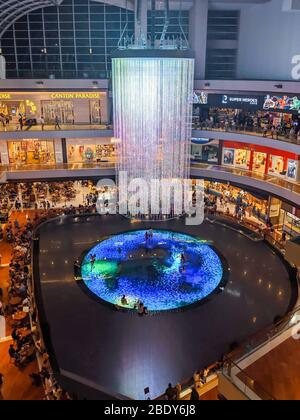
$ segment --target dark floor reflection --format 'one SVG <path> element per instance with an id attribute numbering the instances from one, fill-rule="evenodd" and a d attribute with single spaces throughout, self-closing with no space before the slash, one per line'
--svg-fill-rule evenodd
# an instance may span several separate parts
<path id="1" fill-rule="evenodd" d="M 187 227 L 180 221 L 168 222 L 150 227 L 161 227 L 198 235 L 208 240 L 224 255 L 230 267 L 229 281 L 223 293 L 213 296 L 209 302 L 183 312 L 162 314 L 140 318 L 136 314 L 119 312 L 90 298 L 76 284 L 73 274 L 73 264 L 76 258 L 97 240 L 105 235 L 131 229 L 149 228 L 146 224 L 131 224 L 129 220 L 111 216 L 90 218 L 90 222 L 53 222 L 44 226 L 41 231 L 40 273 L 45 310 L 51 329 L 52 340 L 60 367 L 97 383 L 109 391 L 137 398 L 144 398 L 144 388 L 149 386 L 151 397 L 162 393 L 170 381 L 174 384 L 191 376 L 193 372 L 215 361 L 228 351 L 231 345 L 242 340 L 271 323 L 274 319 L 287 311 L 292 295 L 291 286 L 288 274 L 282 262 L 265 244 L 252 242 L 245 237 L 231 230 L 207 223 L 197 227 Z"/>

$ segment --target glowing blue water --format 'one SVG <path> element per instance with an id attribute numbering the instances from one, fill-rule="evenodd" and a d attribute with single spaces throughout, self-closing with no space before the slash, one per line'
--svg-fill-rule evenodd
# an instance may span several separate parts
<path id="1" fill-rule="evenodd" d="M 108 237 L 91 249 L 84 259 L 81 267 L 83 280 L 90 291 L 102 299 L 115 305 L 132 308 L 138 298 L 149 310 L 158 311 L 180 308 L 194 303 L 203 299 L 212 293 L 219 285 L 223 276 L 223 267 L 219 256 L 207 243 L 189 235 L 169 231 L 153 230 L 153 238 L 146 240 L 145 230 L 124 233 Z M 120 300 L 124 294 L 128 304 L 122 305 Z M 95 255 L 95 263 L 91 263 L 91 255 Z"/>

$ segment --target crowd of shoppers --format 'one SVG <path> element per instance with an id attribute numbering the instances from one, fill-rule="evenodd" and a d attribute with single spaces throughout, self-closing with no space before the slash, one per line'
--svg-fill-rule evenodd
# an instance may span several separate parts
<path id="1" fill-rule="evenodd" d="M 247 112 L 240 110 L 223 110 L 214 108 L 210 108 L 207 113 L 196 118 L 194 118 L 194 129 L 210 130 L 239 131 L 246 131 L 250 133 L 256 133 L 265 137 L 270 137 L 273 139 L 282 139 L 300 143 L 300 124 L 298 119 L 285 118 L 285 114 L 280 114 L 256 112 Z"/>

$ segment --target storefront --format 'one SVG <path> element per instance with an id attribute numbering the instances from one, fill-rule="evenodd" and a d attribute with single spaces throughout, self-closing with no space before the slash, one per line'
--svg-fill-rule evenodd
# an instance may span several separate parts
<path id="1" fill-rule="evenodd" d="M 28 119 L 35 119 L 38 123 L 42 115 L 46 124 L 53 125 L 57 116 L 62 124 L 108 124 L 108 94 L 104 91 L 98 91 L 96 92 L 36 92 L 0 93 L 0 114 L 8 118 L 8 124 L 18 124 L 20 115 L 24 116 Z"/>
<path id="2" fill-rule="evenodd" d="M 197 162 L 209 163 L 214 164 L 218 164 L 219 160 L 219 154 L 220 148 L 219 141 L 217 140 L 202 139 L 192 138 L 191 155 L 192 161 L 196 163 Z"/>
<path id="3" fill-rule="evenodd" d="M 259 194 L 255 195 L 249 192 L 242 189 L 229 184 L 230 183 L 222 183 L 211 181 L 205 181 L 205 189 L 206 195 L 210 195 L 219 197 L 223 196 L 227 203 L 222 208 L 223 212 L 226 212 L 226 208 L 230 208 L 230 214 L 233 215 L 235 211 L 235 206 L 239 201 L 247 211 L 247 215 L 248 219 L 251 219 L 265 222 L 268 216 L 269 201 L 268 196 L 263 194 Z"/>
<path id="4" fill-rule="evenodd" d="M 115 162 L 116 158 L 116 152 L 115 145 L 111 142 L 111 138 L 103 138 L 99 139 L 93 138 L 95 139 L 67 139 L 66 145 L 67 151 L 67 157 L 68 163 L 81 163 L 104 162 Z"/>
<path id="5" fill-rule="evenodd" d="M 271 148 L 268 148 L 260 146 L 243 143 L 223 141 L 222 158 L 222 164 L 225 165 L 248 170 L 256 172 L 263 175 L 273 175 L 291 180 L 298 181 L 300 180 L 300 167 L 299 162 L 300 156 L 287 152 Z"/>
<path id="6" fill-rule="evenodd" d="M 261 131 L 266 127 L 273 126 L 277 128 L 278 135 L 285 136 L 289 136 L 289 131 L 293 126 L 297 132 L 300 124 L 300 99 L 295 94 L 290 97 L 286 95 L 278 96 L 270 94 L 266 95 L 250 95 L 218 94 L 213 94 L 205 92 L 195 92 L 194 96 L 193 117 L 193 125 L 200 127 L 205 122 L 213 128 L 221 128 L 231 130 L 239 129 L 240 130 L 254 131 L 256 130 Z"/>
<path id="7" fill-rule="evenodd" d="M 300 209 L 298 209 L 287 203 L 282 202 L 281 207 L 279 211 L 278 224 L 278 228 L 282 231 L 286 232 L 289 235 L 293 237 L 298 236 L 300 236 Z"/>
<path id="8" fill-rule="evenodd" d="M 57 116 L 61 124 L 75 124 L 73 101 L 63 100 L 54 100 L 52 101 L 41 101 L 41 113 L 44 117 L 45 120 L 45 124 L 54 124 Z"/>
<path id="9" fill-rule="evenodd" d="M 55 154 L 55 148 L 53 140 L 46 140 L 28 139 L 30 140 L 16 141 L 8 141 L 7 143 L 9 162 L 10 165 L 25 165 L 40 164 L 47 165 L 56 163 Z"/>

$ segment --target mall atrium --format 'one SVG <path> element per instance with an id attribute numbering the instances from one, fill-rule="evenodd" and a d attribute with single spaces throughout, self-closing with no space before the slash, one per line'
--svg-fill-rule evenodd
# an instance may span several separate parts
<path id="1" fill-rule="evenodd" d="M 115 400 L 195 401 L 200 400 L 300 400 L 300 315 L 299 292 L 300 241 L 300 0 L 0 0 L 0 400 Z"/>

